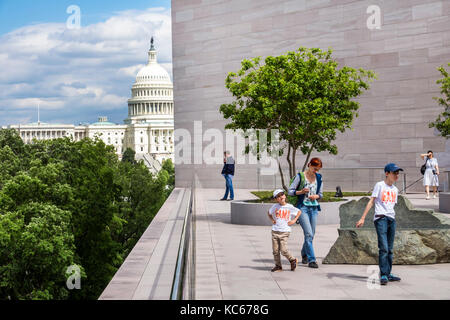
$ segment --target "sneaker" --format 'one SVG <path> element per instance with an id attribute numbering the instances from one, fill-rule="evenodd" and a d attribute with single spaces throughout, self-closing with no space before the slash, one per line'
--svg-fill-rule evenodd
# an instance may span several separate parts
<path id="1" fill-rule="evenodd" d="M 387 284 L 389 281 L 387 276 L 383 275 L 384 276 L 381 276 L 380 280 L 380 284 L 383 285 L 387 285 Z"/>
<path id="2" fill-rule="evenodd" d="M 222 198 L 219 200 L 223 201 L 228 200 L 226 198 Z"/>
<path id="3" fill-rule="evenodd" d="M 303 264 L 307 264 L 308 262 L 307 256 L 302 256 L 302 260 L 301 263 Z"/>
<path id="4" fill-rule="evenodd" d="M 400 281 L 401 279 L 401 278 L 392 274 L 391 274 L 388 276 L 388 280 L 391 281 Z"/>
<path id="5" fill-rule="evenodd" d="M 434 196 L 433 194 L 433 198 L 436 199 L 437 197 L 436 193 Z"/>
<path id="6" fill-rule="evenodd" d="M 291 261 L 290 260 L 291 267 L 291 271 L 294 271 L 296 268 L 298 261 L 298 259 L 296 258 L 294 259 Z"/>
<path id="7" fill-rule="evenodd" d="M 430 200 L 430 197 L 428 196 L 424 199 L 429 200 Z"/>
<path id="8" fill-rule="evenodd" d="M 313 268 L 318 268 L 318 266 L 316 262 L 314 260 L 312 263 L 311 261 L 308 265 L 308 267 Z"/>
<path id="9" fill-rule="evenodd" d="M 282 267 L 277 265 L 275 267 L 271 269 L 271 272 L 278 272 L 282 271 Z"/>

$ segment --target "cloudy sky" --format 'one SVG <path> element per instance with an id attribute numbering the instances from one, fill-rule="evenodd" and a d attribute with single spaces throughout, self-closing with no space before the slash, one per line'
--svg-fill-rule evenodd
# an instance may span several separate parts
<path id="1" fill-rule="evenodd" d="M 151 35 L 155 36 L 155 46 L 158 52 L 158 61 L 172 76 L 171 25 L 170 0 L 134 0 L 130 1 L 102 0 L 81 0 L 75 1 L 55 0 L 0 0 L 0 126 L 12 124 L 23 124 L 37 121 L 37 106 L 40 105 L 40 118 L 42 122 L 54 123 L 77 124 L 81 122 L 95 122 L 99 116 L 107 116 L 110 121 L 121 124 L 127 115 L 127 100 L 130 96 L 130 90 L 138 70 L 146 64 Z M 67 9 L 72 5 L 76 5 L 80 10 L 80 27 L 76 28 L 77 21 L 76 11 Z"/>

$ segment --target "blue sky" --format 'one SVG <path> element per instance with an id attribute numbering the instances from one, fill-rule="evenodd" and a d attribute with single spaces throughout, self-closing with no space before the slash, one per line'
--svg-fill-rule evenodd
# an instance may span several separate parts
<path id="1" fill-rule="evenodd" d="M 170 8 L 171 0 L 134 0 L 130 1 L 118 0 L 75 0 L 0 0 L 0 34 L 6 33 L 23 26 L 48 22 L 57 22 L 64 23 L 69 15 L 65 10 L 71 5 L 79 5 L 83 17 L 82 22 L 82 26 L 103 21 L 118 12 L 131 9 L 142 10 L 153 7 L 161 7 Z"/>
<path id="2" fill-rule="evenodd" d="M 150 37 L 155 35 L 155 45 L 158 52 L 158 62 L 172 74 L 170 0 L 144 1 L 137 0 L 129 1 L 110 0 L 106 1 L 24 1 L 0 0 L 0 91 L 0 126 L 11 124 L 22 124 L 37 121 L 37 104 L 40 104 L 41 121 L 52 123 L 66 123 L 95 122 L 98 116 L 108 116 L 109 120 L 121 124 L 127 115 L 127 101 L 137 71 L 146 64 Z M 69 29 L 67 22 L 71 15 L 65 11 L 72 5 L 77 5 L 80 9 L 80 29 Z"/>

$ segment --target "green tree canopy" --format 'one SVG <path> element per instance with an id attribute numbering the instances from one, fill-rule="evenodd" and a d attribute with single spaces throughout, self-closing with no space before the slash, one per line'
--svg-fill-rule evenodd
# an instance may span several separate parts
<path id="1" fill-rule="evenodd" d="M 343 132 L 351 126 L 360 104 L 351 100 L 370 88 L 368 82 L 376 77 L 372 71 L 347 67 L 338 68 L 338 63 L 331 58 L 332 50 L 324 51 L 317 48 L 301 48 L 276 57 L 268 56 L 262 65 L 260 57 L 242 60 L 240 71 L 229 73 L 226 79 L 226 86 L 234 97 L 234 101 L 221 105 L 220 110 L 224 117 L 232 121 L 225 126 L 226 129 L 241 130 L 257 129 L 278 130 L 282 144 L 278 146 L 271 145 L 270 135 L 267 146 L 269 153 L 278 148 L 277 153 L 281 156 L 287 151 L 286 158 L 289 165 L 289 175 L 294 176 L 296 172 L 295 156 L 298 150 L 307 155 L 304 168 L 313 150 L 320 152 L 327 151 L 333 154 L 337 154 L 337 147 L 333 142 L 336 138 L 337 131 Z M 279 168 L 284 189 L 285 188 L 284 177 L 279 161 Z"/>
<path id="2" fill-rule="evenodd" d="M 122 156 L 122 162 L 136 163 L 135 156 L 135 152 L 134 150 L 130 148 L 126 148 Z"/>
<path id="3" fill-rule="evenodd" d="M 439 115 L 435 121 L 429 124 L 429 128 L 434 127 L 439 131 L 441 136 L 445 137 L 447 140 L 450 136 L 450 77 L 448 71 L 442 66 L 438 68 L 443 78 L 437 80 L 436 83 L 441 85 L 441 91 L 442 97 L 438 98 L 437 97 L 433 98 L 438 101 L 438 104 L 444 107 L 444 111 Z M 447 64 L 450 66 L 450 63 Z"/>
<path id="4" fill-rule="evenodd" d="M 149 171 L 142 161 L 134 164 L 134 165 L 126 161 L 121 163 L 115 179 L 121 191 L 118 203 L 119 209 L 118 217 L 124 222 L 120 227 L 122 228 L 121 232 L 117 233 L 117 241 L 123 245 L 124 255 L 126 257 L 148 226 L 148 221 L 151 221 L 159 209 L 163 204 L 168 195 L 166 191 L 170 177 L 165 170 L 161 170 L 158 174 L 154 175 Z"/>
<path id="5" fill-rule="evenodd" d="M 173 166 L 163 164 L 164 169 L 154 175 L 141 163 L 119 161 L 113 147 L 105 145 L 100 139 L 91 140 L 87 138 L 77 142 L 67 138 L 38 141 L 26 146 L 14 130 L 0 130 L 0 299 L 97 299 L 134 245 L 138 240 L 168 196 L 169 182 L 173 180 Z M 70 290 L 66 287 L 67 267 L 77 264 L 82 272 L 81 290 Z"/>
<path id="6" fill-rule="evenodd" d="M 171 159 L 170 158 L 165 160 L 162 163 L 162 169 L 166 171 L 168 174 L 167 190 L 169 191 L 169 195 L 175 185 L 175 170 L 174 165 Z"/>
<path id="7" fill-rule="evenodd" d="M 1 129 L 0 132 L 0 148 L 2 148 L 7 145 L 11 148 L 11 149 L 16 155 L 21 154 L 23 155 L 25 152 L 25 146 L 17 131 L 14 129 Z"/>
<path id="8" fill-rule="evenodd" d="M 20 171 L 21 167 L 20 160 L 19 158 L 8 145 L 4 145 L 6 146 L 0 147 L 0 189 L 6 181 L 10 179 L 14 176 L 16 172 Z"/>
<path id="9" fill-rule="evenodd" d="M 53 205 L 30 202 L 20 206 L 14 211 L 0 213 L 0 295 L 2 299 L 65 299 L 70 295 L 66 287 L 66 277 L 65 272 L 67 267 L 75 263 L 74 237 L 70 229 L 70 212 L 60 209 Z"/>

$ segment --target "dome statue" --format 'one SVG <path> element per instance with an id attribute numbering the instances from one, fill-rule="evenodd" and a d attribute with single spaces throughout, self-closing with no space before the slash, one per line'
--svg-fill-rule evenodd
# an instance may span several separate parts
<path id="1" fill-rule="evenodd" d="M 157 56 L 156 51 L 154 47 L 153 40 L 153 36 L 151 39 L 151 46 L 148 52 L 148 61 L 146 66 L 141 69 L 138 73 L 136 77 L 136 84 L 147 83 L 149 82 L 161 84 L 168 84 L 172 85 L 168 72 L 162 67 L 157 63 Z"/>

